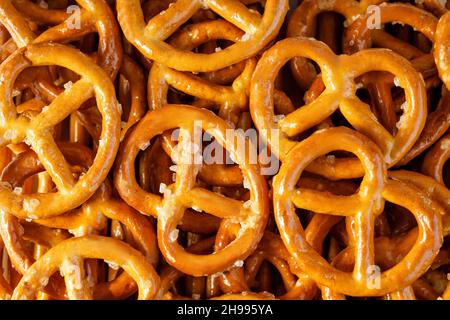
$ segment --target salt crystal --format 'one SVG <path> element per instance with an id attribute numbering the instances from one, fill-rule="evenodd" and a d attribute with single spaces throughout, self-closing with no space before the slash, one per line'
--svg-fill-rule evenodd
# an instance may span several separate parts
<path id="1" fill-rule="evenodd" d="M 177 239 L 179 234 L 179 230 L 177 229 L 172 230 L 169 234 L 169 239 L 171 242 L 175 242 Z"/>
<path id="2" fill-rule="evenodd" d="M 67 90 L 71 89 L 73 85 L 73 82 L 71 81 L 68 82 L 64 84 L 64 89 Z"/>
<path id="3" fill-rule="evenodd" d="M 151 142 L 149 141 L 145 143 L 140 146 L 140 150 L 145 151 L 151 144 Z"/>

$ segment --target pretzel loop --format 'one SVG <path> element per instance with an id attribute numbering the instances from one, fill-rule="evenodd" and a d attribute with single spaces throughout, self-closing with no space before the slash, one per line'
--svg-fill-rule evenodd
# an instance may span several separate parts
<path id="1" fill-rule="evenodd" d="M 159 277 L 153 268 L 140 253 L 125 243 L 114 239 L 98 236 L 88 236 L 69 239 L 60 243 L 51 249 L 29 268 L 14 291 L 12 299 L 32 299 L 37 291 L 45 287 L 45 283 L 50 277 L 62 264 L 66 257 L 76 257 L 102 259 L 116 263 L 122 267 L 136 282 L 139 288 L 139 299 L 151 299 L 155 297 L 159 286 Z"/>
<path id="2" fill-rule="evenodd" d="M 59 189 L 57 193 L 47 193 L 18 196 L 6 189 L 1 190 L 2 205 L 8 207 L 12 213 L 22 218 L 43 218 L 57 215 L 79 206 L 92 195 L 104 180 L 112 164 L 118 148 L 120 129 L 120 116 L 113 86 L 101 68 L 91 62 L 89 58 L 77 51 L 58 44 L 33 44 L 22 50 L 18 51 L 2 64 L 0 72 L 9 76 L 0 81 L 0 105 L 2 144 L 27 142 L 37 154 L 41 162 Z M 82 103 L 91 97 L 95 93 L 99 110 L 102 116 L 102 127 L 100 145 L 92 165 L 83 177 L 76 181 L 67 162 L 56 144 L 52 135 L 53 126 L 59 123 L 70 114 L 78 109 Z M 12 85 L 20 72 L 27 67 L 48 65 L 57 64 L 81 73 L 83 78 L 57 97 L 52 103 L 39 114 L 29 119 L 17 114 L 11 97 Z"/>
<path id="3" fill-rule="evenodd" d="M 407 61 L 395 54 L 386 50 L 374 49 L 359 52 L 351 56 L 335 56 L 327 46 L 315 40 L 300 38 L 289 38 L 279 42 L 264 54 L 258 63 L 253 77 L 250 104 L 252 114 L 255 124 L 276 155 L 282 160 L 297 143 L 289 138 L 301 133 L 324 120 L 338 108 L 354 127 L 374 140 L 382 150 L 388 167 L 395 165 L 417 140 L 425 124 L 426 110 L 425 98 L 426 94 L 423 80 Z M 293 112 L 280 121 L 276 120 L 273 109 L 273 92 L 275 76 L 283 65 L 294 56 L 301 56 L 315 60 L 322 69 L 322 76 L 326 89 L 318 98 Z M 399 79 L 399 84 L 405 90 L 406 100 L 403 116 L 398 125 L 398 133 L 394 137 L 382 126 L 371 112 L 369 107 L 356 96 L 356 87 L 354 79 L 367 72 L 380 70 L 391 72 Z M 307 170 L 333 179 L 361 177 L 364 173 L 357 159 L 337 159 L 331 164 L 321 159 L 313 163 Z M 272 129 L 280 128 L 279 143 L 277 135 L 271 137 Z"/>

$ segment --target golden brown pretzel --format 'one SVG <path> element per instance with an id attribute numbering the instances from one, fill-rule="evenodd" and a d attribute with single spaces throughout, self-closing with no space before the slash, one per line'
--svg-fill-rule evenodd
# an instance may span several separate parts
<path id="1" fill-rule="evenodd" d="M 161 251 L 169 263 L 184 273 L 196 276 L 211 274 L 232 266 L 236 260 L 245 258 L 254 250 L 262 235 L 268 216 L 267 189 L 264 179 L 259 175 L 258 166 L 250 163 L 248 154 L 244 155 L 237 150 L 235 144 L 225 141 L 225 131 L 231 129 L 225 122 L 210 112 L 182 105 L 168 105 L 159 110 L 149 112 L 132 132 L 125 142 L 120 152 L 115 175 L 115 186 L 124 200 L 143 214 L 152 215 L 158 218 L 158 243 Z M 194 122 L 198 120 L 198 126 L 216 138 L 219 143 L 228 150 L 243 170 L 243 174 L 249 183 L 251 198 L 250 207 L 237 200 L 229 199 L 202 188 L 195 187 L 196 168 L 192 145 L 198 143 L 192 135 Z M 160 192 L 164 193 L 164 197 L 146 192 L 138 186 L 134 177 L 134 160 L 141 147 L 145 145 L 158 134 L 181 126 L 178 158 L 175 183 Z M 177 242 L 178 231 L 177 226 L 183 216 L 185 208 L 194 207 L 222 218 L 234 219 L 241 224 L 241 232 L 236 240 L 223 249 L 211 255 L 200 256 L 187 253 Z"/>
<path id="2" fill-rule="evenodd" d="M 252 116 L 256 126 L 275 154 L 282 160 L 297 143 L 291 138 L 320 123 L 339 108 L 341 112 L 354 128 L 374 140 L 384 153 L 384 160 L 390 168 L 395 165 L 417 140 L 425 123 L 426 113 L 426 94 L 423 80 L 405 59 L 387 50 L 375 49 L 362 51 L 350 56 L 345 55 L 335 56 L 327 46 L 315 40 L 300 38 L 289 38 L 279 42 L 264 54 L 258 63 L 253 77 L 250 104 Z M 317 99 L 279 120 L 275 116 L 273 106 L 274 79 L 281 67 L 292 58 L 298 56 L 312 58 L 320 65 L 326 89 Z M 403 119 L 399 121 L 397 135 L 393 136 L 378 122 L 367 105 L 356 97 L 355 78 L 369 71 L 389 71 L 397 76 L 400 86 L 405 89 L 406 99 Z M 363 170 L 358 159 L 345 159 L 334 159 L 332 163 L 323 159 L 314 162 L 308 170 L 332 179 L 361 177 Z"/>
<path id="3" fill-rule="evenodd" d="M 0 71 L 5 77 L 0 84 L 1 115 L 2 121 L 0 128 L 2 133 L 2 144 L 15 143 L 26 141 L 38 155 L 43 166 L 51 176 L 59 191 L 55 193 L 17 196 L 8 189 L 1 189 L 1 204 L 7 207 L 19 217 L 26 218 L 41 218 L 53 216 L 70 210 L 78 206 L 91 196 L 104 180 L 111 166 L 118 148 L 120 129 L 120 115 L 114 89 L 109 79 L 101 68 L 91 62 L 89 58 L 76 50 L 57 44 L 34 44 L 16 52 L 1 66 Z M 94 93 L 97 99 L 97 104 L 102 116 L 102 128 L 100 144 L 94 162 L 85 175 L 76 181 L 72 174 L 69 166 L 54 141 L 50 129 L 79 108 L 82 103 L 92 97 Z M 30 119 L 17 115 L 11 96 L 11 87 L 20 72 L 26 68 L 32 66 L 50 65 L 55 63 L 80 72 L 82 78 L 61 94 L 42 112 Z"/>
<path id="4" fill-rule="evenodd" d="M 51 249 L 32 265 L 15 289 L 12 299 L 32 299 L 37 291 L 44 287 L 50 276 L 60 267 L 66 257 L 75 256 L 85 258 L 104 259 L 115 263 L 119 265 L 137 282 L 139 289 L 139 299 L 151 299 L 155 297 L 159 286 L 159 277 L 153 268 L 139 252 L 123 242 L 109 238 L 98 236 L 88 236 L 69 239 L 62 242 Z"/>
<path id="5" fill-rule="evenodd" d="M 123 31 L 128 40 L 132 43 L 148 58 L 153 59 L 169 67 L 182 71 L 189 71 L 202 72 L 220 69 L 246 59 L 254 55 L 272 40 L 280 28 L 288 9 L 288 0 L 268 0 L 265 5 L 263 17 L 257 12 L 249 10 L 243 3 L 233 0 L 208 0 L 204 1 L 196 0 L 179 0 L 145 24 L 141 6 L 138 0 L 117 0 L 118 18 Z M 246 35 L 237 43 L 221 51 L 210 54 L 197 54 L 176 49 L 164 42 L 168 38 L 185 22 L 204 6 L 212 10 L 244 31 Z"/>
<path id="6" fill-rule="evenodd" d="M 442 243 L 442 228 L 439 213 L 443 211 L 437 204 L 422 196 L 419 190 L 406 184 L 391 180 L 385 184 L 386 173 L 380 152 L 372 142 L 363 136 L 345 128 L 331 128 L 315 133 L 309 138 L 299 143 L 288 155 L 274 181 L 274 207 L 276 220 L 284 243 L 300 268 L 321 285 L 329 287 L 339 293 L 357 296 L 375 296 L 389 293 L 409 285 L 427 269 L 437 254 Z M 380 274 L 380 286 L 374 287 L 367 285 L 368 274 L 371 267 L 375 264 L 374 257 L 373 231 L 374 219 L 382 210 L 383 199 L 405 206 L 415 214 L 419 226 L 420 236 L 407 256 L 394 267 Z M 294 204 L 298 207 L 321 213 L 344 215 L 352 222 L 354 252 L 356 258 L 353 273 L 349 273 L 338 270 L 327 263 L 305 240 L 304 232 L 294 211 Z M 297 181 L 308 164 L 317 157 L 337 149 L 353 152 L 361 159 L 367 171 L 358 193 L 349 197 L 340 197 L 335 195 L 295 187 Z M 414 271 L 407 268 L 411 265 L 415 265 Z"/>

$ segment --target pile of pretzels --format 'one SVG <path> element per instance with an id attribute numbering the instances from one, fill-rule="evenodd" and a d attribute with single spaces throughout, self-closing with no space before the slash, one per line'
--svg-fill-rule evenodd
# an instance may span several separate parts
<path id="1" fill-rule="evenodd" d="M 76 300 L 155 299 L 249 299 L 330 300 L 354 298 L 397 300 L 407 299 L 450 300 L 450 0 L 299 0 L 0 0 L 0 299 Z"/>

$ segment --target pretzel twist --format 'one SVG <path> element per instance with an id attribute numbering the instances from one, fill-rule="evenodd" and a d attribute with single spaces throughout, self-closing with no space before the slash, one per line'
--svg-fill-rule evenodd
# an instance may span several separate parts
<path id="1" fill-rule="evenodd" d="M 0 71 L 5 76 L 0 84 L 1 110 L 1 119 L 2 145 L 26 141 L 37 154 L 43 166 L 51 176 L 58 189 L 58 193 L 36 194 L 18 196 L 7 189 L 1 189 L 1 204 L 10 209 L 12 213 L 22 218 L 42 218 L 54 216 L 70 210 L 80 205 L 92 195 L 104 180 L 112 164 L 118 148 L 120 129 L 120 117 L 114 89 L 109 79 L 101 68 L 91 62 L 89 58 L 77 51 L 58 44 L 33 44 L 15 53 L 1 66 Z M 77 110 L 83 102 L 90 98 L 95 93 L 98 107 L 102 115 L 102 128 L 99 147 L 93 163 L 85 175 L 81 177 L 76 181 L 67 162 L 52 137 L 52 128 L 73 112 Z M 30 119 L 23 116 L 17 115 L 11 94 L 11 87 L 20 72 L 31 65 L 39 66 L 57 64 L 72 70 L 77 70 L 82 75 L 81 79 L 70 88 L 60 95 L 43 111 Z"/>
<path id="2" fill-rule="evenodd" d="M 225 122 L 210 112 L 180 105 L 168 105 L 159 110 L 148 113 L 126 140 L 120 152 L 115 175 L 115 186 L 124 200 L 143 214 L 152 215 L 158 218 L 158 243 L 161 251 L 169 263 L 184 273 L 196 276 L 212 274 L 232 266 L 237 260 L 246 258 L 255 248 L 262 236 L 268 215 L 267 191 L 265 182 L 259 174 L 257 166 L 249 163 L 248 155 L 244 155 L 237 149 L 235 144 L 224 140 L 226 131 L 231 129 Z M 229 151 L 240 166 L 246 179 L 251 183 L 250 188 L 251 200 L 254 205 L 247 209 L 243 203 L 236 200 L 225 198 L 203 188 L 195 187 L 196 170 L 192 152 L 189 147 L 194 142 L 192 135 L 194 120 L 200 121 L 202 129 L 209 133 L 224 147 Z M 181 127 L 178 158 L 175 183 L 169 187 L 163 198 L 157 195 L 146 192 L 140 188 L 134 177 L 134 161 L 140 148 L 159 133 Z M 242 225 L 240 234 L 232 243 L 222 250 L 210 255 L 201 256 L 188 253 L 176 242 L 177 226 L 183 216 L 185 209 L 193 206 L 197 207 L 201 210 L 225 219 L 234 219 Z"/>
<path id="3" fill-rule="evenodd" d="M 274 181 L 274 204 L 275 216 L 283 241 L 300 268 L 320 284 L 331 288 L 339 293 L 357 296 L 372 296 L 383 295 L 409 285 L 427 269 L 437 254 L 442 243 L 442 228 L 439 213 L 441 209 L 408 185 L 389 180 L 385 185 L 386 173 L 381 154 L 374 144 L 361 135 L 344 128 L 332 128 L 315 133 L 309 138 L 299 143 L 289 154 Z M 376 288 L 366 285 L 370 266 L 374 265 L 374 255 L 373 232 L 374 218 L 382 211 L 383 199 L 405 206 L 415 215 L 419 226 L 420 236 L 407 256 L 395 266 L 380 275 L 380 286 Z M 321 213 L 347 216 L 352 222 L 355 262 L 353 273 L 344 272 L 332 267 L 306 242 L 304 232 L 294 211 L 293 203 L 298 207 Z M 340 197 L 311 190 L 295 189 L 295 185 L 305 167 L 319 156 L 337 149 L 344 150 L 355 153 L 361 160 L 367 170 L 360 187 L 358 194 L 348 197 Z M 414 271 L 407 268 L 411 265 L 415 265 Z M 399 190 L 408 190 L 407 195 Z M 340 137 L 334 140 L 330 137 Z"/>
<path id="4" fill-rule="evenodd" d="M 252 116 L 256 126 L 275 154 L 282 160 L 297 143 L 290 139 L 324 120 L 339 108 L 346 119 L 359 131 L 374 140 L 384 153 L 384 160 L 390 168 L 395 165 L 417 140 L 424 126 L 426 117 L 425 88 L 423 80 L 405 59 L 387 50 L 373 49 L 356 53 L 351 56 L 335 56 L 327 46 L 315 40 L 299 38 L 289 38 L 279 42 L 266 52 L 259 61 L 253 77 L 250 104 Z M 326 90 L 315 100 L 278 121 L 274 114 L 273 103 L 274 78 L 285 63 L 295 56 L 307 57 L 317 62 L 321 68 Z M 403 119 L 399 122 L 397 135 L 393 136 L 381 125 L 371 112 L 369 107 L 356 96 L 355 78 L 370 71 L 382 71 L 392 72 L 399 80 L 399 84 L 405 90 L 406 100 Z M 361 177 L 365 172 L 357 159 L 337 159 L 331 164 L 325 160 L 316 161 L 308 170 L 317 174 L 333 179 Z M 280 129 L 280 133 L 274 135 L 272 129 Z"/>
<path id="5" fill-rule="evenodd" d="M 66 257 L 74 256 L 78 257 L 100 259 L 111 261 L 121 266 L 136 282 L 139 288 L 139 299 L 151 299 L 155 297 L 159 286 L 159 277 L 153 268 L 140 253 L 125 243 L 114 239 L 98 236 L 89 236 L 69 239 L 60 243 L 51 249 L 32 265 L 14 290 L 13 299 L 32 299 L 36 291 L 43 288 L 51 275 L 60 267 Z"/>

